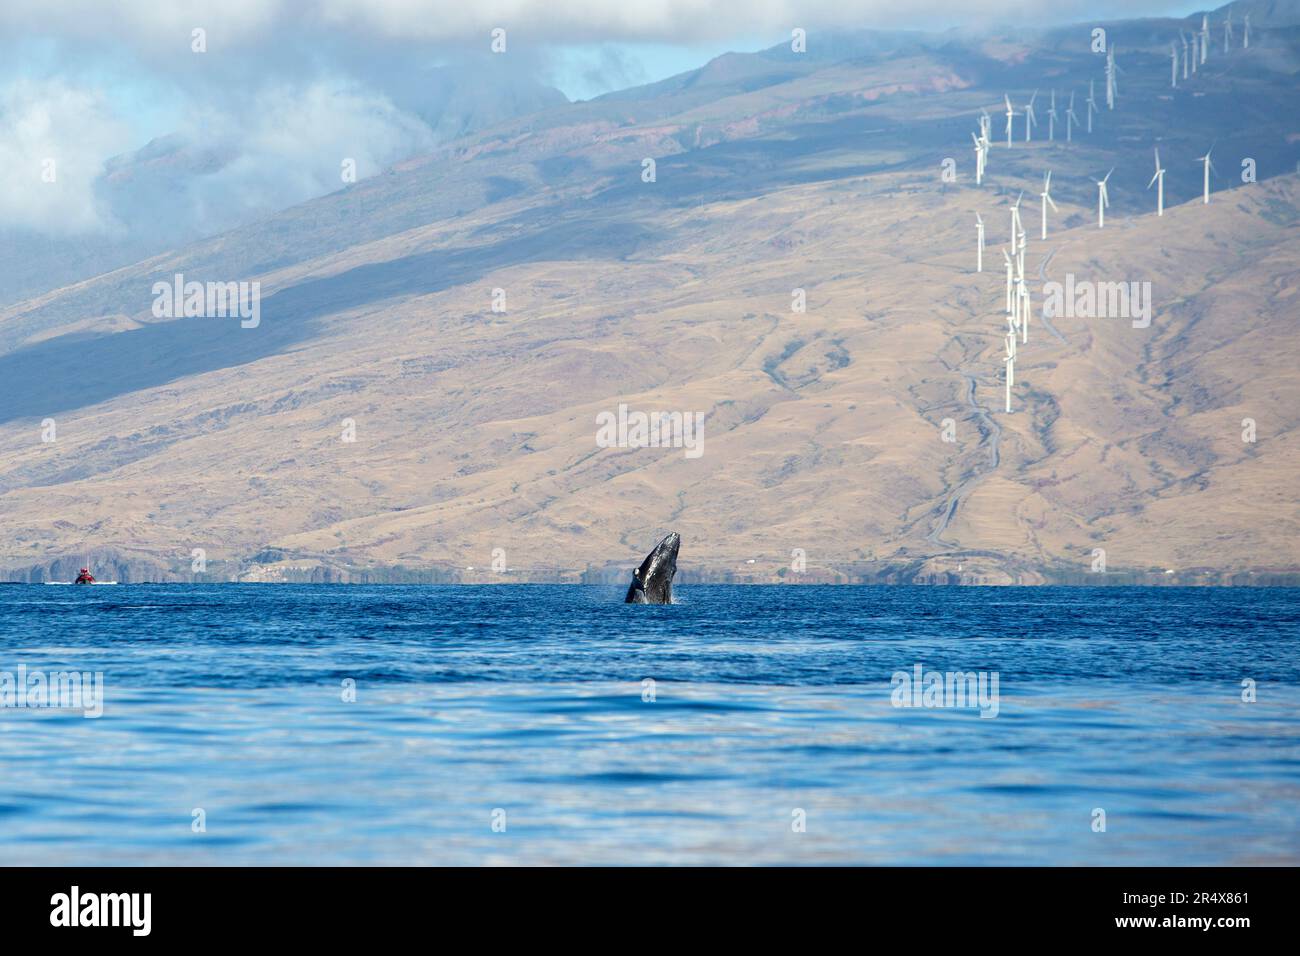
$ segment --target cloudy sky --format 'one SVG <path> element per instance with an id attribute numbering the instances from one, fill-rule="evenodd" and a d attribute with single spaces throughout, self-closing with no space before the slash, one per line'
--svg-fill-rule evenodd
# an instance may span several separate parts
<path id="1" fill-rule="evenodd" d="M 760 49 L 784 40 L 795 25 L 816 33 L 866 27 L 940 30 L 956 26 L 1083 21 L 1125 16 L 1189 12 L 1189 4 L 1156 0 L 985 0 L 973 16 L 969 0 L 504 0 L 97 0 L 5 0 L 0 6 L 0 169 L 36 174 L 48 159 L 56 159 L 57 189 L 21 188 L 21 174 L 0 193 L 0 229 L 28 229 L 48 235 L 83 235 L 131 228 L 105 198 L 103 183 L 115 157 L 132 153 L 159 136 L 192 148 L 187 160 L 204 171 L 195 181 L 172 185 L 185 195 L 185 215 L 212 231 L 272 202 L 280 206 L 338 188 L 338 155 L 355 156 L 362 176 L 431 145 L 441 133 L 427 122 L 432 106 L 419 98 L 432 69 L 446 67 L 475 84 L 547 84 L 576 99 L 655 80 L 698 66 L 723 51 Z M 506 29 L 506 54 L 490 54 L 491 31 Z M 206 52 L 194 52 L 195 30 L 204 30 Z"/>

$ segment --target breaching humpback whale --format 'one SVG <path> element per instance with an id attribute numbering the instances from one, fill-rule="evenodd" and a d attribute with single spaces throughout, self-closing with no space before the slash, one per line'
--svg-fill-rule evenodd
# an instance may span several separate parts
<path id="1" fill-rule="evenodd" d="M 680 544 L 680 537 L 675 531 L 667 535 L 647 556 L 634 572 L 624 603 L 651 604 L 672 604 L 672 580 L 676 571 L 676 562 Z"/>

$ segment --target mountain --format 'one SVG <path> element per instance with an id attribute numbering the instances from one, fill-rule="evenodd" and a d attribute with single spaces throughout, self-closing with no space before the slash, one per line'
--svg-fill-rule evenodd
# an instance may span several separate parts
<path id="1" fill-rule="evenodd" d="M 85 557 L 120 579 L 363 580 L 617 580 L 669 528 L 683 533 L 681 569 L 686 580 L 1255 583 L 1299 581 L 1294 309 L 1300 258 L 1300 100 L 1295 95 L 1300 31 L 1252 19 L 1251 49 L 1214 52 L 1196 77 L 1169 89 L 1168 24 L 1122 25 L 1118 35 L 1151 32 L 1152 46 L 1119 46 L 1120 99 L 1070 142 L 1045 142 L 1050 89 L 1064 102 L 1101 77 L 1102 58 L 1055 35 L 849 36 L 839 52 L 727 55 L 686 76 L 582 103 L 549 105 L 468 134 L 329 196 L 0 310 L 0 579 L 60 577 Z M 1031 293 L 1039 306 L 1049 283 L 1150 284 L 1151 320 L 1035 315 L 1017 362 L 1012 413 L 1003 412 L 1004 246 L 1010 205 L 1023 190 Z M 154 316 L 154 282 L 261 281 L 261 322 Z M 599 446 L 597 421 L 618 409 L 704 415 L 702 450 Z M 1003 93 L 1020 109 L 1036 87 L 1039 124 L 1032 143 L 999 141 Z M 981 107 L 995 114 L 988 178 L 975 186 L 970 139 Z M 1053 169 L 1049 240 L 1038 240 L 1039 194 L 1045 169 Z M 1166 170 L 1164 217 L 1148 188 L 1156 146 Z M 1114 166 L 1105 229 L 1096 227 L 1097 180 Z M 974 273 L 975 213 L 987 223 L 986 272 Z M 1201 157 L 1213 143 L 1212 202 L 1201 203 Z M 1242 182 L 1247 159 L 1259 181 Z"/>

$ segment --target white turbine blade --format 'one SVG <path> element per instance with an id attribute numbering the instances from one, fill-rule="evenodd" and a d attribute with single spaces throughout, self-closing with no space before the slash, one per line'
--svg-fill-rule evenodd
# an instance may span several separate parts
<path id="1" fill-rule="evenodd" d="M 1055 203 L 1049 195 L 1045 194 L 1044 197 L 1046 201 L 1051 208 L 1055 211 L 1059 212 L 1059 209 Z"/>

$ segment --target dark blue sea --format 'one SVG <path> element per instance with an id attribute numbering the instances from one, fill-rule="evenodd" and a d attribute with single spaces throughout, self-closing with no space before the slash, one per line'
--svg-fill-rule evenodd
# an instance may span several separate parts
<path id="1" fill-rule="evenodd" d="M 1300 590 L 1282 589 L 679 587 L 675 606 L 623 606 L 621 588 L 541 586 L 428 586 L 142 585 L 88 588 L 0 586 L 0 848 L 10 864 L 1297 864 L 1300 847 Z M 102 701 L 95 706 L 38 688 L 72 672 L 102 675 Z"/>

